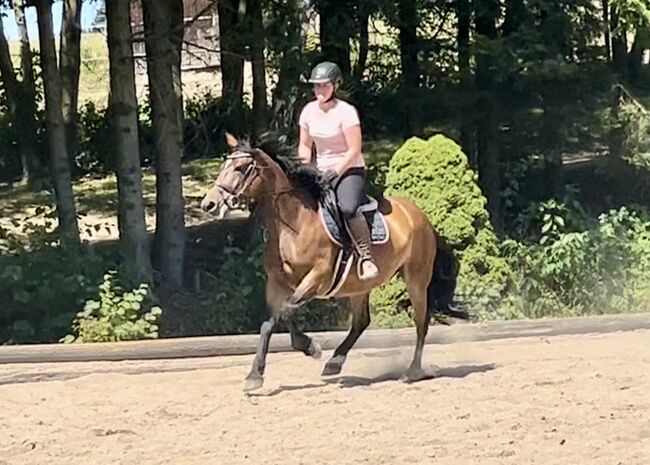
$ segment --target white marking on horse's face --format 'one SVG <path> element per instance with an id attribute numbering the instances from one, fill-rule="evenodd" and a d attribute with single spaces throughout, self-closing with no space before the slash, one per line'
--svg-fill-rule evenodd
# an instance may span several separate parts
<path id="1" fill-rule="evenodd" d="M 229 208 L 226 202 L 222 202 L 220 207 L 216 215 L 216 220 L 224 220 L 229 211 Z"/>

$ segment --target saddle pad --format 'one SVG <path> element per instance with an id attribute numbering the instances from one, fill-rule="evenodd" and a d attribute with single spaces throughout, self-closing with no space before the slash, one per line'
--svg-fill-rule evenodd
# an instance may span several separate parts
<path id="1" fill-rule="evenodd" d="M 348 232 L 342 221 L 335 219 L 335 215 L 340 216 L 338 211 L 334 212 L 322 203 L 319 207 L 320 218 L 324 228 L 332 241 L 339 246 L 351 244 L 351 240 Z M 382 214 L 376 209 L 366 211 L 362 208 L 362 212 L 367 222 L 369 227 L 372 244 L 377 245 L 387 243 L 389 238 L 388 227 Z"/>

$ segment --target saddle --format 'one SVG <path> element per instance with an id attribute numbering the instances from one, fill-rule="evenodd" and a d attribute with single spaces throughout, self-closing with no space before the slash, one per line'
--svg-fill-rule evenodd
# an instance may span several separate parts
<path id="1" fill-rule="evenodd" d="M 336 294 L 346 280 L 355 258 L 353 243 L 340 211 L 334 190 L 329 189 L 319 202 L 319 214 L 324 229 L 332 242 L 340 248 L 334 267 L 332 283 L 329 289 L 320 299 L 326 299 Z M 378 245 L 387 243 L 389 239 L 389 230 L 384 217 L 378 210 L 378 201 L 368 195 L 358 210 L 365 216 L 369 229 L 372 245 Z"/>
<path id="2" fill-rule="evenodd" d="M 335 192 L 329 189 L 325 196 L 321 199 L 319 207 L 319 212 L 322 224 L 330 239 L 333 243 L 343 248 L 353 248 L 352 241 L 338 206 Z M 384 244 L 388 242 L 389 236 L 388 228 L 383 215 L 378 210 L 378 201 L 367 195 L 365 200 L 360 207 L 359 210 L 364 216 L 369 227 L 371 242 L 374 245 Z"/>

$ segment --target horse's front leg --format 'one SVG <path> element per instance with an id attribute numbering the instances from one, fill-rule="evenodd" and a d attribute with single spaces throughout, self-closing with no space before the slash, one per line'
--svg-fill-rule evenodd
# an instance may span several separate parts
<path id="1" fill-rule="evenodd" d="M 286 312 L 291 312 L 314 297 L 320 284 L 320 278 L 324 274 L 313 268 L 303 279 L 293 292 L 277 278 L 269 276 L 266 287 L 266 300 L 269 319 L 262 324 L 260 331 L 260 336 L 255 357 L 244 387 L 244 391 L 251 391 L 263 387 L 263 380 L 270 340 L 274 327 Z M 293 347 L 315 358 L 319 358 L 321 353 L 320 346 L 308 336 L 296 328 L 290 320 L 288 325 L 291 333 Z"/>
<path id="2" fill-rule="evenodd" d="M 282 314 L 287 309 L 287 303 L 292 293 L 291 289 L 281 284 L 278 280 L 271 276 L 268 276 L 265 293 L 267 310 L 269 317 L 261 326 L 259 339 L 255 357 L 253 361 L 251 369 L 246 379 L 244 387 L 244 391 L 251 391 L 262 387 L 264 374 L 266 365 L 266 358 L 268 351 L 272 333 Z"/>
<path id="3" fill-rule="evenodd" d="M 315 267 L 310 270 L 296 287 L 291 296 L 288 303 L 290 307 L 297 308 L 307 303 L 315 297 L 319 288 L 322 284 L 322 280 L 328 273 L 317 267 Z"/>

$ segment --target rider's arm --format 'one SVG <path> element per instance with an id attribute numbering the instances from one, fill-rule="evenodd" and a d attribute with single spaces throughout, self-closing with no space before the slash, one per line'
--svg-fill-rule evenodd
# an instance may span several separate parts
<path id="1" fill-rule="evenodd" d="M 300 139 L 298 149 L 298 157 L 302 164 L 307 164 L 311 163 L 312 156 L 312 152 L 313 140 L 306 128 L 301 126 L 300 129 Z"/>
<path id="2" fill-rule="evenodd" d="M 362 134 L 360 124 L 356 124 L 344 130 L 344 135 L 349 148 L 345 153 L 336 168 L 337 173 L 341 175 L 347 171 L 361 152 L 362 142 Z"/>

